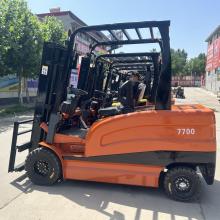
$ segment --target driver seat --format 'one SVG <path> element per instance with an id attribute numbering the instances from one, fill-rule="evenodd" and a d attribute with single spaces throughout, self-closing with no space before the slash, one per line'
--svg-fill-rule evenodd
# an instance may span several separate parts
<path id="1" fill-rule="evenodd" d="M 109 107 L 101 109 L 98 111 L 100 116 L 103 117 L 112 116 L 120 114 L 124 114 L 129 113 L 134 111 L 134 105 L 133 94 L 134 86 L 131 81 L 126 81 L 121 87 L 119 93 L 119 100 L 122 104 L 121 106 Z"/>

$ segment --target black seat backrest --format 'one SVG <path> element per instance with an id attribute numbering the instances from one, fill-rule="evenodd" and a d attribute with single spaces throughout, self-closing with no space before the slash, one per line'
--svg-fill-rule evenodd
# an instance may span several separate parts
<path id="1" fill-rule="evenodd" d="M 138 99 L 139 95 L 138 94 L 138 88 L 139 82 L 126 81 L 120 88 L 119 93 L 119 100 L 123 106 L 128 107 L 134 107 L 135 103 L 135 100 Z"/>

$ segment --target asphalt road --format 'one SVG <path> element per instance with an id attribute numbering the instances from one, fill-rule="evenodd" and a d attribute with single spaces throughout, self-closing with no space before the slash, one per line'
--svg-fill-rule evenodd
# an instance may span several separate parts
<path id="1" fill-rule="evenodd" d="M 220 154 L 217 155 L 217 167 L 215 181 L 214 185 L 208 186 L 203 182 L 203 190 L 201 200 L 195 203 L 186 203 L 176 202 L 168 199 L 160 189 L 118 185 L 89 182 L 75 181 L 66 181 L 51 187 L 34 186 L 23 173 L 16 173 L 8 174 L 7 170 L 11 139 L 12 134 L 13 118 L 0 118 L 0 147 L 1 151 L 0 156 L 0 220 L 21 220 L 46 220 L 51 219 L 82 220 L 86 219 L 117 220 L 199 220 L 220 220 Z M 186 96 L 186 100 L 177 100 L 177 103 L 200 103 L 212 108 L 216 112 L 218 151 L 220 151 L 220 105 L 214 95 L 204 90 L 197 88 L 189 88 L 185 90 Z M 23 119 L 29 119 L 32 114 L 27 114 L 19 117 Z M 19 155 L 18 160 L 22 161 L 26 155 Z M 28 139 L 28 134 L 24 137 Z"/>

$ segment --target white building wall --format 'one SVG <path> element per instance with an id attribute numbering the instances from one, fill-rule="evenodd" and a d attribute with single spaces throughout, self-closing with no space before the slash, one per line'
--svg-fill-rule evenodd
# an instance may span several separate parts
<path id="1" fill-rule="evenodd" d="M 206 72 L 206 86 L 205 86 L 207 90 L 214 92 L 212 93 L 217 93 L 217 91 L 220 91 L 220 82 L 218 74 L 214 71 L 210 72 Z"/>

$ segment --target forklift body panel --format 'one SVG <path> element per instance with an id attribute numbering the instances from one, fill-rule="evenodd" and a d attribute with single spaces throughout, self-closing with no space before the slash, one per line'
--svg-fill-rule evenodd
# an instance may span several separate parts
<path id="1" fill-rule="evenodd" d="M 215 124 L 215 117 L 213 111 L 201 105 L 174 105 L 171 111 L 156 111 L 156 110 L 131 113 L 107 118 L 94 123 L 83 140 L 79 137 L 56 134 L 53 146 L 42 142 L 40 145 L 48 147 L 55 152 L 62 161 L 64 168 L 64 178 L 69 179 L 76 179 L 107 182 L 112 182 L 136 185 L 151 186 L 159 186 L 157 184 L 160 173 L 164 168 L 176 163 L 183 164 L 191 164 L 207 166 L 215 164 L 216 147 Z M 145 172 L 138 172 L 138 174 L 134 174 L 135 171 L 131 171 L 129 167 L 135 167 L 134 169 L 140 170 L 145 169 Z M 82 146 L 84 150 L 80 154 L 75 150 L 75 146 Z M 118 178 L 125 175 L 132 175 L 126 183 L 126 178 Z M 208 181 L 214 182 L 214 171 Z M 148 178 L 150 169 L 153 175 Z"/>

